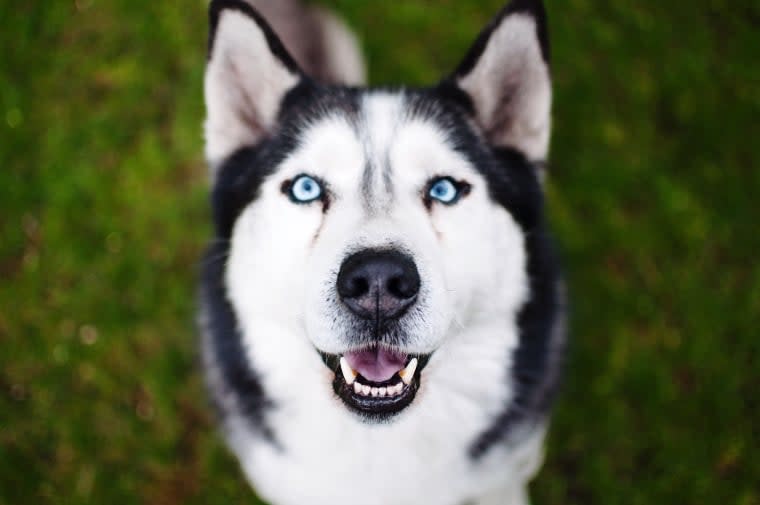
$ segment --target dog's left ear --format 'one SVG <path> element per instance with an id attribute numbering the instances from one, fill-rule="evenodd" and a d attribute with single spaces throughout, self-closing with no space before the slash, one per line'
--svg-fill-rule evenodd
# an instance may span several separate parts
<path id="1" fill-rule="evenodd" d="M 543 162 L 547 155 L 550 132 L 551 86 L 548 43 L 545 12 L 541 0 L 513 0 L 483 31 L 449 80 L 466 93 L 472 102 L 476 122 L 483 131 L 490 144 L 496 147 L 510 147 L 520 151 L 532 162 Z"/>

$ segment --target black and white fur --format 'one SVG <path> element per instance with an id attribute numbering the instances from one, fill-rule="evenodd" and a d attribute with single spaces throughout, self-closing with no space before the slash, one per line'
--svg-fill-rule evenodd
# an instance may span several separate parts
<path id="1" fill-rule="evenodd" d="M 212 175 L 215 236 L 204 259 L 201 292 L 201 324 L 207 381 L 227 439 L 260 497 L 276 505 L 526 504 L 526 485 L 540 466 L 547 418 L 558 382 L 565 337 L 561 281 L 544 221 L 542 179 L 549 142 L 551 89 L 545 15 L 540 0 L 514 0 L 487 26 L 456 70 L 433 87 L 377 89 L 325 83 L 361 80 L 363 71 L 352 37 L 333 17 L 329 23 L 333 50 L 344 55 L 319 81 L 307 75 L 258 12 L 241 0 L 213 0 L 210 7 L 211 24 L 206 78 L 206 153 Z M 368 331 L 346 309 L 334 285 L 346 258 L 361 250 L 398 250 L 414 260 L 421 282 L 414 306 L 387 331 Z M 370 344 L 430 358 L 420 373 L 412 402 L 393 416 L 366 416 L 354 411 L 336 394 L 340 371 L 325 365 L 325 359 Z M 424 195 L 430 180 L 443 176 L 468 184 L 468 192 L 454 206 L 432 202 Z M 295 203 L 285 195 L 289 182 L 304 172 L 323 182 L 327 196 L 309 204 Z"/>

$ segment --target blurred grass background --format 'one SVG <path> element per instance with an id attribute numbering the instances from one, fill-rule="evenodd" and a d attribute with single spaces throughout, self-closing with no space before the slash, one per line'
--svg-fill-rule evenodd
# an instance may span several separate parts
<path id="1" fill-rule="evenodd" d="M 210 231 L 200 129 L 206 25 L 203 1 L 91 0 L 45 2 L 0 2 L 0 504 L 76 504 L 105 503 L 196 504 L 257 503 L 215 432 L 196 364 L 193 318 L 196 262 Z M 573 345 L 566 384 L 551 433 L 546 465 L 532 487 L 535 504 L 760 504 L 760 292 L 759 163 L 760 117 L 760 6 L 757 2 L 629 0 L 605 2 L 549 0 L 556 100 L 549 212 L 564 252 L 573 298 Z M 453 66 L 501 1 L 376 2 L 326 1 L 345 17 L 362 37 L 373 83 L 429 84 Z"/>

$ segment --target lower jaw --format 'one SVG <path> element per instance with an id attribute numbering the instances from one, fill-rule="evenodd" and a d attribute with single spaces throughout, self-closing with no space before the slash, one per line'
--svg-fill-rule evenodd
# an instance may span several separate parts
<path id="1" fill-rule="evenodd" d="M 388 420 L 399 413 L 411 404 L 415 397 L 419 384 L 419 378 L 413 379 L 410 384 L 405 386 L 399 394 L 389 397 L 376 397 L 360 395 L 355 392 L 353 386 L 348 385 L 342 378 L 336 377 L 333 383 L 333 389 L 338 396 L 349 409 L 360 415 L 368 420 L 377 421 Z"/>

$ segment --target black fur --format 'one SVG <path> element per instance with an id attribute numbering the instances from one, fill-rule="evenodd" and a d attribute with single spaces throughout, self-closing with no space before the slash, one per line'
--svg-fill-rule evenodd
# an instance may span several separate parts
<path id="1" fill-rule="evenodd" d="M 479 459 L 491 447 L 506 440 L 514 427 L 538 425 L 545 420 L 558 390 L 565 347 L 564 335 L 558 325 L 564 324 L 564 302 L 558 264 L 546 229 L 537 229 L 527 236 L 528 271 L 530 282 L 530 299 L 521 309 L 518 318 L 520 332 L 519 343 L 514 355 L 511 374 L 515 383 L 515 397 L 511 402 L 483 433 L 479 435 L 469 448 L 472 459 Z"/>
<path id="2" fill-rule="evenodd" d="M 237 326 L 237 320 L 227 297 L 223 279 L 228 249 L 228 241 L 215 241 L 208 249 L 202 263 L 200 300 L 205 314 L 205 328 L 221 377 L 222 395 L 232 393 L 236 400 L 237 407 L 254 429 L 276 445 L 274 435 L 266 421 L 266 413 L 273 406 L 263 390 L 257 375 L 248 363 Z M 227 416 L 226 407 L 220 402 L 215 400 L 215 406 L 219 414 L 223 417 Z"/>

